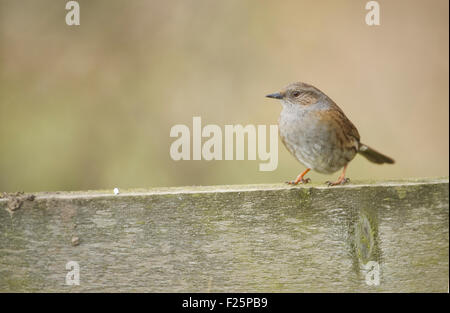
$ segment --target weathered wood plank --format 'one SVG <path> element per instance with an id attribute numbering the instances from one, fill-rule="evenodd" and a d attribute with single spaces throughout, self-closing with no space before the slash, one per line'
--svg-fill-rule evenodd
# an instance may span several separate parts
<path id="1" fill-rule="evenodd" d="M 447 178 L 419 181 L 360 184 L 331 188 L 315 186 L 295 187 L 279 185 L 229 186 L 172 188 L 132 191 L 115 195 L 111 192 L 38 193 L 34 199 L 17 200 L 14 206 L 10 197 L 0 199 L 0 292 L 15 291 L 77 292 L 81 291 L 208 292 L 360 292 L 401 291 L 446 292 L 448 287 L 449 265 L 449 184 Z M 66 264 L 76 260 L 80 266 L 80 286 L 65 286 Z M 380 285 L 367 286 L 364 265 L 370 261 L 378 262 L 380 269 Z"/>

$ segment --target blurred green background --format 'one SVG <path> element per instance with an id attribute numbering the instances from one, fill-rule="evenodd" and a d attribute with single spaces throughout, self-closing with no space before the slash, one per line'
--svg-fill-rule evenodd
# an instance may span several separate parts
<path id="1" fill-rule="evenodd" d="M 174 139 L 169 137 L 170 128 L 176 124 L 185 124 L 192 128 L 192 116 L 201 116 L 203 124 L 261 124 L 276 124 L 281 108 L 279 103 L 263 97 L 294 81 L 304 81 L 315 85 L 335 100 L 358 128 L 363 142 L 392 157 L 398 162 L 394 165 L 377 166 L 357 155 L 347 173 L 352 180 L 447 176 L 449 171 L 449 81 L 448 0 L 420 1 L 402 0 L 392 1 L 380 0 L 381 25 L 369 27 L 365 23 L 365 1 L 289 1 L 233 0 L 221 1 L 199 0 L 144 1 L 80 0 L 81 26 L 65 25 L 65 1 L 0 0 L 0 191 L 72 190 L 164 186 L 262 183 L 282 182 L 293 178 L 304 169 L 279 142 L 279 166 L 274 172 L 258 172 L 259 161 L 174 161 L 169 157 L 169 148 Z M 310 176 L 315 183 L 337 178 L 314 173 Z"/>

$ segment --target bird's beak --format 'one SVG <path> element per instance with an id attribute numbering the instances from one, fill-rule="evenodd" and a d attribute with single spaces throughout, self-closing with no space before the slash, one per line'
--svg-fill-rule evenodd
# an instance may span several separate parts
<path id="1" fill-rule="evenodd" d="M 278 92 L 279 93 L 275 93 L 267 95 L 266 96 L 266 97 L 271 98 L 278 99 L 282 99 L 283 97 L 283 95 L 282 94 Z"/>

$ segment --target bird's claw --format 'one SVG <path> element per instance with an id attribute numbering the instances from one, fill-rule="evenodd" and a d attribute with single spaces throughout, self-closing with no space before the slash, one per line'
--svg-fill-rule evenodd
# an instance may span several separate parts
<path id="1" fill-rule="evenodd" d="M 335 182 L 327 181 L 324 183 L 326 184 L 330 187 L 331 186 L 344 185 L 350 182 L 350 179 L 348 178 L 344 178 L 346 179 L 339 180 Z"/>
<path id="2" fill-rule="evenodd" d="M 287 181 L 286 183 L 290 185 L 296 185 L 300 183 L 301 184 L 306 184 L 312 181 L 311 180 L 310 178 L 304 178 L 306 179 L 302 179 L 297 182 L 295 181 Z"/>

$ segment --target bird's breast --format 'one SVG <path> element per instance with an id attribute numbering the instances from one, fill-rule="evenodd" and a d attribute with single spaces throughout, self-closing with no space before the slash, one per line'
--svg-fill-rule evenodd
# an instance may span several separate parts
<path id="1" fill-rule="evenodd" d="M 347 159 L 351 159 L 354 155 L 348 156 L 344 155 L 345 152 L 339 144 L 338 133 L 314 111 L 302 110 L 293 111 L 288 109 L 284 109 L 281 114 L 279 120 L 279 131 L 281 139 L 285 146 L 298 160 L 306 166 L 321 173 L 334 173 L 348 163 Z"/>

